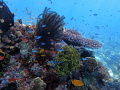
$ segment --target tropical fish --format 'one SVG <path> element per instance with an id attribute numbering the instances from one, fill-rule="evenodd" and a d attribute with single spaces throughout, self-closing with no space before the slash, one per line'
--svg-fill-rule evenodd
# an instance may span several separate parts
<path id="1" fill-rule="evenodd" d="M 55 73 L 56 73 L 56 70 L 52 69 L 51 71 Z"/>
<path id="2" fill-rule="evenodd" d="M 42 27 L 46 27 L 46 25 L 42 25 Z"/>
<path id="3" fill-rule="evenodd" d="M 37 36 L 36 39 L 39 39 L 43 36 Z"/>
<path id="4" fill-rule="evenodd" d="M 72 36 L 67 36 L 67 38 L 70 38 Z"/>
<path id="5" fill-rule="evenodd" d="M 0 56 L 0 60 L 3 60 L 4 58 L 4 56 Z"/>
<path id="6" fill-rule="evenodd" d="M 32 50 L 32 52 L 39 52 L 36 50 Z"/>
<path id="7" fill-rule="evenodd" d="M 62 63 L 62 61 L 58 61 L 58 64 Z"/>
<path id="8" fill-rule="evenodd" d="M 53 60 L 51 60 L 47 62 L 47 65 L 51 65 L 50 66 L 55 64 Z"/>
<path id="9" fill-rule="evenodd" d="M 27 39 L 22 39 L 22 41 L 27 42 L 29 40 Z"/>
<path id="10" fill-rule="evenodd" d="M 54 47 L 49 48 L 53 50 L 54 50 Z"/>
<path id="11" fill-rule="evenodd" d="M 8 79 L 9 82 L 13 82 L 17 80 L 21 80 L 17 78 L 12 78 Z"/>
<path id="12" fill-rule="evenodd" d="M 34 31 L 30 30 L 29 29 L 28 33 L 32 33 Z"/>
<path id="13" fill-rule="evenodd" d="M 50 51 L 51 54 L 52 52 L 52 54 L 57 52 L 55 51 Z"/>
<path id="14" fill-rule="evenodd" d="M 32 55 L 32 57 L 35 57 L 37 55 Z"/>
<path id="15" fill-rule="evenodd" d="M 45 51 L 46 50 L 42 49 L 38 52 L 41 53 Z"/>
<path id="16" fill-rule="evenodd" d="M 56 42 L 51 42 L 51 46 L 52 45 Z"/>
<path id="17" fill-rule="evenodd" d="M 85 84 L 79 80 L 73 80 L 72 83 L 73 85 L 78 86 L 83 86 Z"/>
<path id="18" fill-rule="evenodd" d="M 57 50 L 60 51 L 64 51 L 61 49 Z"/>
<path id="19" fill-rule="evenodd" d="M 45 45 L 45 43 L 41 43 L 41 45 Z"/>
<path id="20" fill-rule="evenodd" d="M 85 60 L 89 60 L 86 58 L 82 58 L 83 62 Z"/>
<path id="21" fill-rule="evenodd" d="M 7 73 L 10 74 L 10 70 L 8 69 Z"/>
<path id="22" fill-rule="evenodd" d="M 47 55 L 41 55 L 43 57 Z"/>
<path id="23" fill-rule="evenodd" d="M 92 14 L 95 16 L 97 16 L 97 14 Z"/>

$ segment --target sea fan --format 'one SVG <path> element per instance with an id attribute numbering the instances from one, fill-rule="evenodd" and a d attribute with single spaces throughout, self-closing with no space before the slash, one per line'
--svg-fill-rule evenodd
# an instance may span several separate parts
<path id="1" fill-rule="evenodd" d="M 54 39 L 54 40 L 60 38 L 62 36 L 63 32 L 63 25 L 65 24 L 63 20 L 65 17 L 64 16 L 60 17 L 61 16 L 56 13 L 57 12 L 51 11 L 48 10 L 51 9 L 46 7 L 42 15 L 41 13 L 38 17 L 37 21 L 36 34 L 38 36 L 46 37 Z"/>

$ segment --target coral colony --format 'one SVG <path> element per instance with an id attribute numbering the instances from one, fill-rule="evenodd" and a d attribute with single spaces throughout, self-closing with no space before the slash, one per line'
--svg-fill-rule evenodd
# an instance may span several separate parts
<path id="1" fill-rule="evenodd" d="M 65 16 L 61 16 L 57 13 L 53 11 L 49 11 L 50 9 L 46 7 L 42 14 L 41 13 L 38 17 L 37 24 L 35 25 L 26 25 L 22 24 L 22 20 L 18 20 L 17 22 L 13 22 L 14 20 L 14 16 L 10 11 L 6 4 L 1 0 L 0 1 L 0 31 L 1 29 L 0 38 L 0 89 L 3 90 L 113 90 L 114 88 L 109 87 L 106 82 L 108 82 L 110 77 L 108 71 L 103 65 L 101 62 L 96 61 L 93 51 L 86 50 L 88 49 L 87 48 L 97 49 L 101 47 L 103 45 L 97 41 L 90 39 L 82 37 L 82 35 L 76 31 L 72 29 L 64 29 L 64 24 L 65 24 L 64 20 Z M 74 46 L 78 46 L 77 50 Z"/>

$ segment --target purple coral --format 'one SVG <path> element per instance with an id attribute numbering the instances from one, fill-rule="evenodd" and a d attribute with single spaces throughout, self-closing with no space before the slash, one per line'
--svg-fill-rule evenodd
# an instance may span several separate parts
<path id="1" fill-rule="evenodd" d="M 62 39 L 69 45 L 77 46 L 89 48 L 96 49 L 101 47 L 103 45 L 98 42 L 98 41 L 86 38 L 82 37 L 81 34 L 72 29 L 65 29 L 63 32 L 63 34 Z"/>

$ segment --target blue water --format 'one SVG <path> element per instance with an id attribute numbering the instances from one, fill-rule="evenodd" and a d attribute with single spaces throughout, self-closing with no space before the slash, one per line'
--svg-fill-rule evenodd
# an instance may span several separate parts
<path id="1" fill-rule="evenodd" d="M 47 7 L 51 8 L 52 11 L 56 11 L 59 15 L 64 15 L 65 17 L 65 23 L 66 23 L 64 27 L 68 29 L 74 29 L 81 33 L 84 37 L 97 40 L 103 44 L 103 46 L 99 49 L 95 50 L 94 49 L 97 60 L 102 61 L 106 67 L 110 70 L 111 70 L 111 76 L 115 77 L 119 77 L 119 73 L 117 69 L 118 65 L 120 62 L 120 42 L 119 38 L 120 34 L 120 29 L 119 25 L 120 21 L 120 5 L 119 7 L 120 0 L 4 0 L 10 9 L 11 11 L 15 13 L 15 20 L 20 19 L 22 19 L 24 24 L 30 24 L 34 22 L 34 24 L 36 23 L 36 19 L 39 14 L 41 14 L 45 7 Z"/>

